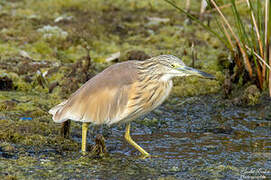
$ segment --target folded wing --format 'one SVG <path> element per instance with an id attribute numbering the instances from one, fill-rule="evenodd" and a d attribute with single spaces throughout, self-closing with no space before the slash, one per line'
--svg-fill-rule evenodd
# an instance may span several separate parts
<path id="1" fill-rule="evenodd" d="M 63 122 L 69 119 L 76 121 L 87 122 L 91 122 L 95 124 L 111 124 L 119 121 L 123 119 L 129 115 L 129 112 L 127 108 L 128 102 L 129 97 L 132 90 L 133 85 L 138 77 L 136 65 L 133 61 L 129 61 L 122 63 L 116 64 L 111 66 L 88 81 L 80 88 L 67 100 L 61 103 L 50 110 L 49 113 L 53 115 L 53 120 L 56 122 Z"/>

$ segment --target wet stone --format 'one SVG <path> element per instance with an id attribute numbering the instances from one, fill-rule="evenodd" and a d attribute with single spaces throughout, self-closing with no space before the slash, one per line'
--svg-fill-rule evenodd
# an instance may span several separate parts
<path id="1" fill-rule="evenodd" d="M 17 102 L 13 100 L 7 100 L 2 102 L 0 101 L 1 104 L 0 105 L 0 110 L 11 110 L 16 106 Z"/>
<path id="2" fill-rule="evenodd" d="M 7 152 L 14 152 L 15 151 L 15 147 L 9 143 L 2 143 L 1 146 L 1 150 Z"/>
<path id="3" fill-rule="evenodd" d="M 13 90 L 14 88 L 13 82 L 12 79 L 11 79 L 8 77 L 4 75 L 5 76 L 0 75 L 0 90 L 3 90 L 1 91 L 6 90 L 4 91 L 9 90 Z"/>

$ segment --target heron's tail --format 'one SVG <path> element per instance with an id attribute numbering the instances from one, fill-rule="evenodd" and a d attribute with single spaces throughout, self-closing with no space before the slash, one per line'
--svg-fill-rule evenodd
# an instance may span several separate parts
<path id="1" fill-rule="evenodd" d="M 60 116 L 56 117 L 57 113 L 58 115 L 62 110 L 64 106 L 65 108 L 65 106 L 67 102 L 67 101 L 68 100 L 64 101 L 61 103 L 57 105 L 49 110 L 49 113 L 53 115 L 53 117 L 52 117 L 55 122 L 60 122 L 58 123 L 63 122 L 63 120 L 58 118 Z"/>

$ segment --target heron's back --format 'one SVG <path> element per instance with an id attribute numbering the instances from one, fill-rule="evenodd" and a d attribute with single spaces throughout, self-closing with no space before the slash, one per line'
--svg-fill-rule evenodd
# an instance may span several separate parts
<path id="1" fill-rule="evenodd" d="M 172 81 L 159 81 L 159 77 L 151 76 L 148 74 L 140 72 L 140 68 L 137 67 L 141 64 L 137 61 L 126 61 L 128 62 L 119 63 L 111 66 L 88 81 L 74 93 L 73 93 L 69 99 L 56 106 L 49 111 L 53 116 L 53 120 L 56 122 L 63 122 L 69 119 L 76 121 L 87 122 L 91 122 L 95 124 L 112 124 L 120 122 L 126 122 L 134 119 L 152 110 L 161 104 L 169 94 L 172 86 Z"/>

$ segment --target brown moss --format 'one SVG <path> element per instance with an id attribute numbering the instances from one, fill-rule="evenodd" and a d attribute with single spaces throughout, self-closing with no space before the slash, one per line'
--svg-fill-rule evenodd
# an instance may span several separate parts
<path id="1" fill-rule="evenodd" d="M 261 95 L 260 91 L 257 87 L 256 85 L 249 85 L 249 86 L 244 89 L 245 88 L 243 88 L 236 93 L 235 92 L 235 96 L 239 96 L 233 99 L 233 103 L 239 105 L 256 105 L 259 101 L 260 95 Z M 237 94 L 239 95 L 236 95 Z"/>

